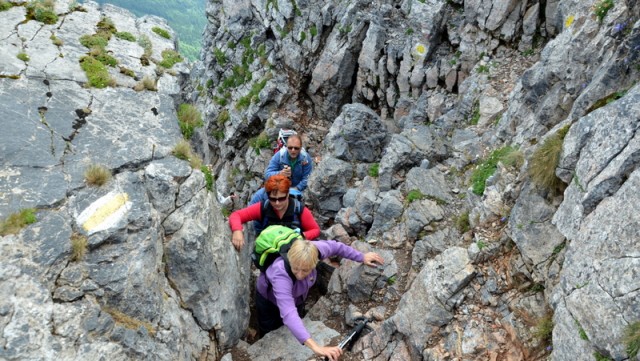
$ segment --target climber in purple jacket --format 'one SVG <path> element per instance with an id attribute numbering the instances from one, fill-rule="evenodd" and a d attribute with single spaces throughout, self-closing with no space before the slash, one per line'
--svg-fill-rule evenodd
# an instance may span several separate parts
<path id="1" fill-rule="evenodd" d="M 287 255 L 290 268 L 289 272 L 285 260 L 281 257 L 277 259 L 267 268 L 266 272 L 262 272 L 257 280 L 256 293 L 256 303 L 260 330 L 263 334 L 276 329 L 282 325 L 286 325 L 299 342 L 310 348 L 316 355 L 328 357 L 332 361 L 336 361 L 343 352 L 338 346 L 321 346 L 316 343 L 304 326 L 298 311 L 304 309 L 304 302 L 317 277 L 316 266 L 320 259 L 338 256 L 362 263 L 368 266 L 374 267 L 378 264 L 383 265 L 384 259 L 376 253 L 370 252 L 364 254 L 349 246 L 339 242 L 331 240 L 309 241 L 298 238 L 292 245 Z"/>

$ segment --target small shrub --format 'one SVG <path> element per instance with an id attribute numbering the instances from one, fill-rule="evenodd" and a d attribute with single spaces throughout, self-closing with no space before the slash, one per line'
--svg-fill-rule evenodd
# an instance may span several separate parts
<path id="1" fill-rule="evenodd" d="M 423 194 L 418 190 L 414 190 L 416 189 L 409 191 L 406 197 L 406 203 L 409 204 L 413 202 L 414 201 L 419 200 L 425 198 L 425 195 Z"/>
<path id="2" fill-rule="evenodd" d="M 482 74 L 483 73 L 489 73 L 489 67 L 488 65 L 480 64 L 482 65 L 478 65 L 477 72 Z"/>
<path id="3" fill-rule="evenodd" d="M 104 36 L 104 35 L 99 34 L 96 34 L 92 35 L 82 35 L 79 40 L 82 45 L 90 49 L 94 48 L 95 47 L 99 47 L 104 49 L 107 46 L 109 39 Z"/>
<path id="4" fill-rule="evenodd" d="M 26 6 L 27 12 L 27 17 L 30 18 L 35 19 L 36 21 L 51 25 L 57 23 L 58 17 L 54 10 L 55 1 L 51 0 L 37 0 L 31 2 Z"/>
<path id="5" fill-rule="evenodd" d="M 299 41 L 300 43 L 304 42 L 305 39 L 306 41 L 306 32 L 302 31 L 301 33 L 300 31 L 299 37 Z"/>
<path id="6" fill-rule="evenodd" d="M 101 186 L 107 183 L 111 179 L 112 175 L 110 170 L 105 167 L 101 165 L 90 165 L 86 170 L 84 174 L 85 181 L 88 185 L 95 186 Z"/>
<path id="7" fill-rule="evenodd" d="M 593 9 L 594 13 L 598 19 L 599 22 L 601 23 L 606 16 L 609 10 L 610 10 L 614 7 L 614 3 L 613 0 L 599 0 L 593 5 Z"/>
<path id="8" fill-rule="evenodd" d="M 131 42 L 135 42 L 136 40 L 135 36 L 128 32 L 117 32 L 114 34 L 117 38 Z"/>
<path id="9" fill-rule="evenodd" d="M 52 43 L 57 46 L 59 47 L 63 45 L 64 44 L 63 40 L 59 38 L 54 34 L 53 33 L 50 37 L 50 40 L 52 40 Z"/>
<path id="10" fill-rule="evenodd" d="M 200 168 L 204 174 L 206 183 L 206 187 L 208 191 L 212 191 L 213 187 L 213 176 L 211 170 L 208 166 L 204 165 Z"/>
<path id="11" fill-rule="evenodd" d="M 162 61 L 160 61 L 159 65 L 165 68 L 169 69 L 174 65 L 179 62 L 183 61 L 183 59 L 181 55 L 177 52 L 173 50 L 169 49 L 166 49 L 162 51 Z"/>
<path id="12" fill-rule="evenodd" d="M 86 253 L 88 245 L 88 240 L 86 236 L 79 234 L 74 234 L 70 237 L 71 245 L 71 259 L 74 261 L 79 261 L 83 259 Z"/>
<path id="13" fill-rule="evenodd" d="M 152 31 L 162 37 L 167 39 L 171 39 L 170 33 L 166 30 L 157 26 L 152 28 Z"/>
<path id="14" fill-rule="evenodd" d="M 395 275 L 390 276 L 387 280 L 387 285 L 391 285 L 390 286 L 396 283 L 397 281 L 397 276 Z"/>
<path id="15" fill-rule="evenodd" d="M 479 250 L 481 250 L 485 248 L 486 248 L 487 244 L 484 241 L 480 240 L 476 242 L 476 246 L 477 245 Z"/>
<path id="16" fill-rule="evenodd" d="M 632 359 L 636 357 L 640 351 L 640 320 L 630 324 L 626 327 L 624 332 L 623 341 L 626 346 L 626 351 L 629 358 Z"/>
<path id="17" fill-rule="evenodd" d="M 256 152 L 256 154 L 260 154 L 260 150 L 270 148 L 271 144 L 271 142 L 268 137 L 265 133 L 261 133 L 259 136 L 252 138 L 249 140 L 249 144 Z"/>
<path id="18" fill-rule="evenodd" d="M 178 121 L 183 135 L 186 139 L 190 139 L 194 132 L 195 128 L 200 127 L 203 125 L 202 117 L 200 113 L 194 105 L 184 103 L 179 106 L 177 113 Z"/>
<path id="19" fill-rule="evenodd" d="M 30 224 L 36 223 L 37 219 L 35 214 L 36 210 L 32 208 L 28 208 L 15 213 L 10 214 L 6 219 L 0 222 L 0 236 L 5 236 L 10 234 L 14 234 L 18 233 L 21 229 Z"/>
<path id="20" fill-rule="evenodd" d="M 548 138 L 535 150 L 529 163 L 528 172 L 534 183 L 545 188 L 552 190 L 557 190 L 561 188 L 563 184 L 561 180 L 555 176 L 555 170 L 559 162 L 565 135 L 569 131 L 567 126 Z"/>
<path id="21" fill-rule="evenodd" d="M 317 36 L 318 32 L 317 27 L 314 25 L 310 27 L 309 31 L 311 36 L 313 37 Z"/>
<path id="22" fill-rule="evenodd" d="M 373 163 L 369 168 L 368 175 L 376 179 L 379 175 L 379 163 Z"/>
<path id="23" fill-rule="evenodd" d="M 17 57 L 18 59 L 23 61 L 24 62 L 28 62 L 30 60 L 29 56 L 25 53 L 23 52 L 21 52 L 17 54 Z"/>
<path id="24" fill-rule="evenodd" d="M 497 164 L 505 158 L 507 158 L 509 154 L 517 150 L 516 148 L 508 146 L 494 150 L 489 157 L 478 165 L 471 176 L 472 188 L 473 193 L 477 195 L 482 195 L 484 192 L 486 184 L 486 180 L 493 174 L 497 168 Z"/>
<path id="25" fill-rule="evenodd" d="M 470 212 L 466 211 L 462 213 L 456 219 L 455 224 L 456 228 L 460 234 L 464 234 L 470 230 L 470 222 L 469 213 Z"/>
<path id="26" fill-rule="evenodd" d="M 225 66 L 227 62 L 227 59 L 225 53 L 220 49 L 216 48 L 215 47 L 213 51 L 217 62 L 219 66 Z"/>
<path id="27" fill-rule="evenodd" d="M 105 65 L 91 56 L 85 56 L 80 59 L 80 65 L 83 70 L 87 76 L 89 81 L 89 85 L 96 88 L 104 88 L 111 85 L 115 84 L 114 80 L 111 78 Z"/>

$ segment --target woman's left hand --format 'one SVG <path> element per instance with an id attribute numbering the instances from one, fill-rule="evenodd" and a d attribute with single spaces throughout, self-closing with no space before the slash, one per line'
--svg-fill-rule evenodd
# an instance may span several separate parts
<path id="1" fill-rule="evenodd" d="M 377 264 L 382 265 L 384 264 L 384 260 L 381 256 L 374 252 L 369 252 L 365 254 L 364 255 L 364 259 L 363 263 L 368 266 L 373 267 L 377 266 Z"/>

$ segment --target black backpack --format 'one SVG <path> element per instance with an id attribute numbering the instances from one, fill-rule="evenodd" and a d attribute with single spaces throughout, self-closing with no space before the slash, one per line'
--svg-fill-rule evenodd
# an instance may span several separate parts
<path id="1" fill-rule="evenodd" d="M 259 236 L 263 230 L 269 226 L 276 225 L 285 226 L 292 229 L 301 229 L 301 224 L 300 219 L 303 208 L 303 204 L 296 198 L 291 197 L 289 201 L 293 201 L 293 214 L 288 214 L 289 210 L 288 208 L 282 220 L 280 221 L 270 205 L 268 199 L 262 202 L 261 215 L 262 219 L 258 221 L 254 221 L 254 226 L 255 234 Z"/>

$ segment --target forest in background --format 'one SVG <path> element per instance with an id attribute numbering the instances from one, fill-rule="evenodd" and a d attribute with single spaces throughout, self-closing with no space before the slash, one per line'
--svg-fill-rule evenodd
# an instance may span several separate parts
<path id="1" fill-rule="evenodd" d="M 199 60 L 200 54 L 202 35 L 206 23 L 205 6 L 205 0 L 93 0 L 100 4 L 109 3 L 128 10 L 140 17 L 146 15 L 155 15 L 166 19 L 171 27 L 178 35 L 180 53 L 191 61 Z"/>

